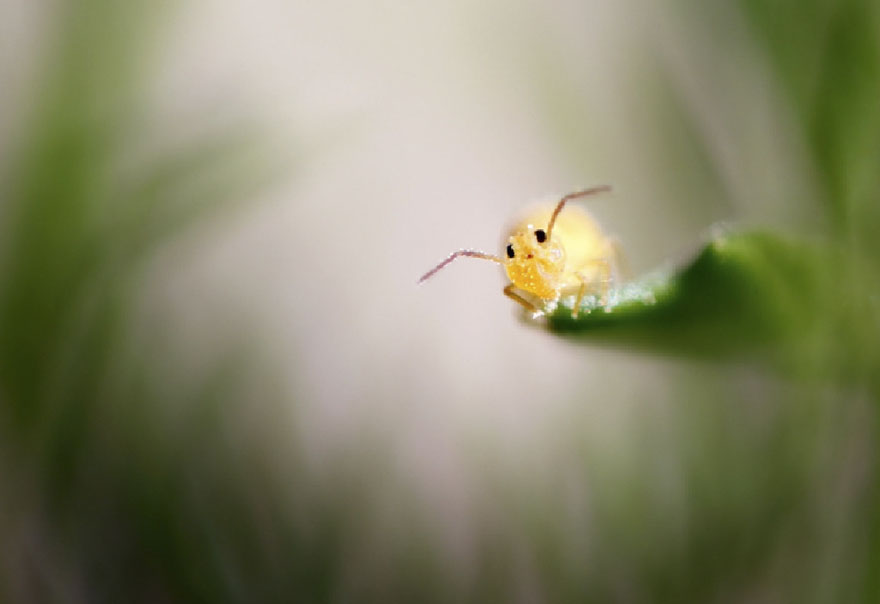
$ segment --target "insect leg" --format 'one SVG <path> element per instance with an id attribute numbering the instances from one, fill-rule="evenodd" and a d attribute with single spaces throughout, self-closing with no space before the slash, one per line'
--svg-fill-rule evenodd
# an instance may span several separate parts
<path id="1" fill-rule="evenodd" d="M 539 312 L 539 309 L 530 302 L 518 294 L 513 291 L 515 286 L 512 284 L 508 284 L 503 290 L 503 294 L 521 305 L 529 311 L 533 313 Z"/>
<path id="2" fill-rule="evenodd" d="M 580 282 L 580 284 L 576 298 L 575 303 L 572 309 L 572 318 L 575 319 L 577 318 L 579 311 L 585 292 L 587 283 L 586 282 L 582 275 L 578 274 L 578 278 Z"/>

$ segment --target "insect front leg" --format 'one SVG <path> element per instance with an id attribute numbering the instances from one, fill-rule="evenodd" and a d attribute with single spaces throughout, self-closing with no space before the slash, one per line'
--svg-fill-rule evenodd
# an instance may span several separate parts
<path id="1" fill-rule="evenodd" d="M 503 290 L 503 294 L 521 305 L 533 314 L 539 313 L 540 311 L 535 305 L 514 291 L 515 286 L 512 284 L 508 284 Z"/>

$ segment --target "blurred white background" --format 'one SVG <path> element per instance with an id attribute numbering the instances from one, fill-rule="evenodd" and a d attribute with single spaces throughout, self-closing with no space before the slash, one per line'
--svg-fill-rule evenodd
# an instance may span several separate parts
<path id="1" fill-rule="evenodd" d="M 370 437 L 380 436 L 399 463 L 400 476 L 428 503 L 440 525 L 457 529 L 445 537 L 461 561 L 461 540 L 477 539 L 464 522 L 479 508 L 481 463 L 549 496 L 564 485 L 583 441 L 621 456 L 632 446 L 634 422 L 654 424 L 659 440 L 676 438 L 673 403 L 682 397 L 682 383 L 729 370 L 621 351 L 576 346 L 520 323 L 514 304 L 502 295 L 502 272 L 492 264 L 462 260 L 420 287 L 416 279 L 452 251 L 466 246 L 496 253 L 507 222 L 529 202 L 586 186 L 611 183 L 615 193 L 588 201 L 590 210 L 622 243 L 635 274 L 684 259 L 718 220 L 792 227 L 810 222 L 805 171 L 772 86 L 744 42 L 737 19 L 716 28 L 689 27 L 672 3 L 554 1 L 472 2 L 234 2 L 188 1 L 170 12 L 148 101 L 160 121 L 193 130 L 253 115 L 279 148 L 284 177 L 278 186 L 161 253 L 150 274 L 156 306 L 176 313 L 179 344 L 193 362 L 211 365 L 211 352 L 235 330 L 253 335 L 281 368 L 293 403 L 289 433 L 302 432 L 309 457 L 320 467 L 325 459 L 360 455 Z M 21 0 L 5 5 L 0 40 L 11 48 L 1 66 L 16 79 L 28 76 L 16 57 L 29 57 L 41 11 Z M 798 211 L 782 203 L 782 199 L 798 199 Z"/>
<path id="2" fill-rule="evenodd" d="M 421 287 L 416 278 L 454 249 L 473 247 L 496 253 L 505 224 L 529 202 L 589 185 L 612 183 L 614 194 L 589 201 L 589 210 L 621 240 L 636 274 L 687 257 L 713 223 L 719 220 L 788 223 L 801 219 L 784 207 L 756 206 L 754 191 L 771 200 L 800 186 L 797 167 L 773 162 L 773 148 L 788 145 L 769 87 L 748 85 L 732 91 L 729 72 L 739 70 L 737 82 L 761 81 L 760 69 L 745 52 L 738 55 L 736 20 L 731 21 L 729 39 L 716 39 L 713 52 L 692 53 L 707 41 L 688 37 L 672 10 L 633 3 L 519 1 L 515 3 L 385 3 L 189 2 L 175 17 L 160 60 L 155 103 L 172 119 L 197 122 L 221 119 L 236 111 L 258 115 L 274 137 L 292 149 L 285 184 L 205 233 L 197 254 L 167 254 L 157 272 L 165 294 L 181 312 L 185 339 L 204 347 L 218 327 L 239 316 L 257 318 L 267 341 L 282 361 L 312 448 L 351 446 L 366 425 L 388 425 L 395 450 L 417 478 L 436 464 L 449 463 L 457 476 L 470 462 L 457 458 L 462 438 L 487 442 L 497 462 L 538 472 L 552 464 L 560 424 L 577 423 L 595 439 L 625 440 L 629 415 L 664 417 L 663 403 L 676 398 L 679 373 L 705 371 L 674 361 L 572 345 L 520 324 L 513 304 L 502 295 L 503 278 L 496 266 L 463 259 Z M 667 122 L 670 113 L 656 102 L 658 82 L 670 76 L 682 84 L 665 95 L 697 115 L 694 124 Z M 684 174 L 663 158 L 683 153 L 694 161 Z M 738 114 L 762 125 L 747 132 L 732 128 Z"/>
<path id="3" fill-rule="evenodd" d="M 870 210 L 878 121 L 870 105 L 880 64 L 870 2 L 814 3 L 801 17 L 790 3 L 533 0 L 434 3 L 187 0 L 121 4 L 108 0 L 0 0 L 0 137 L 0 213 L 1 231 L 0 326 L 0 487 L 0 591 L 33 602 L 47 581 L 70 601 L 123 601 L 130 590 L 144 601 L 257 601 L 271 590 L 333 601 L 409 601 L 399 594 L 434 592 L 456 601 L 583 601 L 825 601 L 798 597 L 815 588 L 833 602 L 880 584 L 867 570 L 880 549 L 864 535 L 878 534 L 874 428 L 876 291 Z M 503 275 L 493 264 L 462 259 L 420 287 L 417 278 L 457 248 L 499 252 L 507 222 L 532 202 L 604 182 L 615 191 L 584 203 L 608 232 L 619 237 L 635 275 L 688 260 L 714 224 L 771 228 L 770 251 L 789 232 L 827 236 L 824 261 L 803 254 L 807 286 L 834 282 L 832 295 L 781 296 L 778 307 L 795 328 L 817 316 L 803 351 L 779 351 L 799 375 L 785 376 L 757 358 L 713 363 L 698 349 L 687 359 L 570 342 L 519 321 L 519 307 L 502 295 Z M 279 177 L 256 193 L 199 143 L 254 129 L 273 154 L 253 161 Z M 198 205 L 200 174 L 212 192 L 228 183 L 237 203 L 177 233 L 163 222 L 162 208 Z M 788 273 L 759 254 L 743 264 L 761 284 Z M 160 36 L 152 54 L 131 47 L 151 25 Z M 138 244 L 162 240 L 142 274 Z M 48 86 L 40 93 L 39 68 L 49 66 Z M 126 103 L 130 74 L 139 108 Z M 127 61 L 149 56 L 145 74 Z M 5 222 L 8 207 L 24 218 Z"/>

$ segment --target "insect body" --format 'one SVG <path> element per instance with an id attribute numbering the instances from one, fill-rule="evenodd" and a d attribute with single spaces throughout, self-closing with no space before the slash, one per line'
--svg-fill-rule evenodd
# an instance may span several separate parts
<path id="1" fill-rule="evenodd" d="M 536 315 L 544 312 L 537 304 L 543 304 L 544 308 L 552 308 L 564 294 L 576 294 L 571 316 L 576 317 L 584 296 L 588 289 L 599 289 L 603 306 L 607 304 L 608 290 L 617 274 L 621 260 L 619 248 L 614 240 L 604 235 L 597 223 L 584 209 L 574 206 L 562 211 L 570 200 L 609 191 L 609 186 L 599 186 L 575 192 L 562 197 L 556 204 L 538 208 L 513 226 L 507 235 L 505 255 L 501 257 L 472 250 L 459 250 L 420 278 L 422 283 L 460 256 L 480 258 L 502 264 L 511 283 L 504 288 L 504 293 Z"/>

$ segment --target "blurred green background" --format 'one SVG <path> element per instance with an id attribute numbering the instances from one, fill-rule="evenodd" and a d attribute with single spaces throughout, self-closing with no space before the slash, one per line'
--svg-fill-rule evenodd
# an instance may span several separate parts
<path id="1" fill-rule="evenodd" d="M 599 2 L 363 3 L 60 0 L 45 3 L 0 0 L 0 600 L 11 602 L 880 602 L 880 280 L 880 6 L 872 0 Z M 491 267 L 463 262 L 419 288 L 414 280 L 451 250 L 474 246 L 494 253 L 506 222 L 531 200 L 603 182 L 614 185 L 613 197 L 591 201 L 590 209 L 622 242 L 636 275 L 663 267 L 674 279 L 670 310 L 585 315 L 587 323 L 535 329 L 520 322 Z"/>

